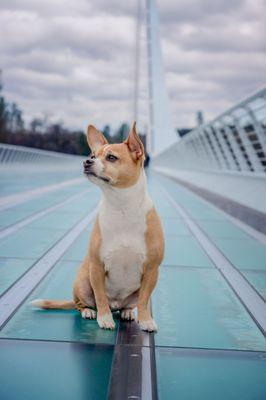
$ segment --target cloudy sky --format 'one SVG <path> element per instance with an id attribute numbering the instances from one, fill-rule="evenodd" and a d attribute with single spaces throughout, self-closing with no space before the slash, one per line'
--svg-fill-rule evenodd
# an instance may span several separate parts
<path id="1" fill-rule="evenodd" d="M 24 112 L 24 118 L 28 121 L 35 117 L 44 115 L 52 121 L 63 121 L 67 127 L 84 129 L 89 121 L 100 127 L 109 122 L 114 129 L 124 121 L 131 121 L 133 113 L 133 90 L 136 0 L 0 0 L 0 67 L 3 73 L 4 93 L 8 100 L 17 102 Z M 204 110 L 207 121 L 237 101 L 265 85 L 266 60 L 265 53 L 265 0 L 157 0 L 160 15 L 162 44 L 166 77 L 174 125 L 179 127 L 194 126 L 195 110 Z M 141 62 L 141 67 L 144 73 L 145 62 Z"/>

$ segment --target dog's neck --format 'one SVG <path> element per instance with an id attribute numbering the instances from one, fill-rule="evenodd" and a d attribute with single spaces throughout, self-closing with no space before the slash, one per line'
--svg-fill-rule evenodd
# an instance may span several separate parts
<path id="1" fill-rule="evenodd" d="M 112 210 L 116 210 L 122 212 L 130 212 L 131 210 L 135 212 L 145 204 L 152 203 L 147 191 L 146 178 L 144 170 L 142 170 L 138 179 L 135 184 L 127 188 L 117 188 L 109 186 L 102 188 L 103 193 L 102 200 L 102 205 L 105 207 L 112 208 Z"/>

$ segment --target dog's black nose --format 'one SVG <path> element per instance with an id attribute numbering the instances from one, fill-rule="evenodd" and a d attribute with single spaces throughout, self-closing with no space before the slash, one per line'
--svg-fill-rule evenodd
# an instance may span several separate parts
<path id="1" fill-rule="evenodd" d="M 93 159 L 90 158 L 88 159 L 84 162 L 84 167 L 87 166 L 88 167 L 93 164 L 94 160 L 93 162 Z"/>

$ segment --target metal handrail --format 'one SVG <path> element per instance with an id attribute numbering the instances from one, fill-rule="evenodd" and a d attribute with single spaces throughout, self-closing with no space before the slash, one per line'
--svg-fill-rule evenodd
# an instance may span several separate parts
<path id="1" fill-rule="evenodd" d="M 266 88 L 263 88 L 230 108 L 211 121 L 198 127 L 189 133 L 175 144 L 169 147 L 154 159 L 154 165 L 171 168 L 194 169 L 208 171 L 226 172 L 262 176 L 266 176 Z"/>
<path id="2" fill-rule="evenodd" d="M 84 157 L 76 155 L 65 154 L 52 151 L 43 150 L 21 146 L 0 143 L 0 165 L 1 167 L 12 164 L 13 165 L 20 164 L 20 165 L 36 163 L 48 164 L 49 162 L 53 162 L 53 164 L 72 163 L 80 163 L 80 160 Z"/>

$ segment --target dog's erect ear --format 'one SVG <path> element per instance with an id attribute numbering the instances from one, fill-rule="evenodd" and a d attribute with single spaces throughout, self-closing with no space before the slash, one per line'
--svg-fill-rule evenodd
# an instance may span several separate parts
<path id="1" fill-rule="evenodd" d="M 87 131 L 87 138 L 88 144 L 90 148 L 93 153 L 97 151 L 99 148 L 105 144 L 108 144 L 108 142 L 102 133 L 96 129 L 93 125 L 89 125 Z"/>
<path id="2" fill-rule="evenodd" d="M 140 138 L 137 133 L 136 128 L 136 122 L 134 122 L 131 129 L 129 134 L 128 137 L 124 143 L 127 145 L 133 156 L 136 161 L 144 156 L 144 148 L 143 143 L 142 143 Z"/>

